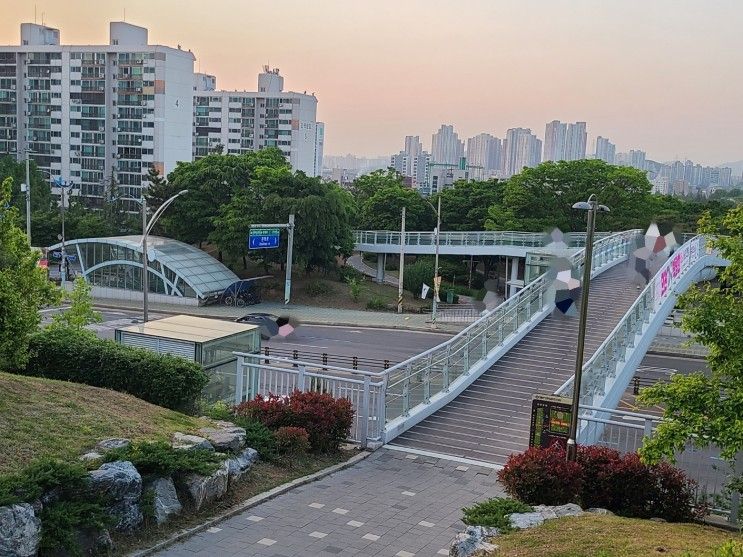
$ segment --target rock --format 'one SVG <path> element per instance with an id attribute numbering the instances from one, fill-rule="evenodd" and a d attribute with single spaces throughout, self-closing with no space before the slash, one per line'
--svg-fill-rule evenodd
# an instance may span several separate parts
<path id="1" fill-rule="evenodd" d="M 188 474 L 176 479 L 176 484 L 184 498 L 195 512 L 203 507 L 224 496 L 227 493 L 229 473 L 226 461 L 216 472 L 209 476 L 204 476 L 192 473 Z"/>
<path id="2" fill-rule="evenodd" d="M 525 529 L 534 527 L 543 524 L 545 520 L 540 512 L 528 512 L 526 513 L 517 513 L 511 514 L 509 518 L 511 526 L 516 529 Z"/>
<path id="3" fill-rule="evenodd" d="M 246 439 L 246 430 L 228 422 L 218 422 L 220 428 L 202 428 L 198 432 L 205 437 L 213 446 L 216 451 L 223 452 L 231 452 L 235 453 L 244 447 Z"/>
<path id="4" fill-rule="evenodd" d="M 106 497 L 110 502 L 108 510 L 117 520 L 115 528 L 121 531 L 129 531 L 139 526 L 142 522 L 143 518 L 139 505 L 142 489 L 142 477 L 130 461 L 117 461 L 103 464 L 99 469 L 90 472 L 91 486 L 92 491 Z"/>
<path id="5" fill-rule="evenodd" d="M 230 485 L 234 482 L 240 480 L 243 475 L 247 472 L 258 459 L 258 455 L 257 451 L 251 448 L 247 448 L 235 457 L 226 461 Z"/>
<path id="6" fill-rule="evenodd" d="M 114 545 L 108 530 L 86 529 L 81 529 L 76 532 L 77 541 L 82 555 L 109 555 Z"/>
<path id="7" fill-rule="evenodd" d="M 41 537 L 41 521 L 36 517 L 31 505 L 25 503 L 0 507 L 0 557 L 30 557 L 36 555 Z"/>
<path id="8" fill-rule="evenodd" d="M 80 456 L 79 459 L 80 460 L 84 462 L 89 462 L 97 460 L 103 458 L 103 455 L 95 451 L 90 451 Z"/>
<path id="9" fill-rule="evenodd" d="M 605 515 L 614 516 L 614 513 L 604 508 L 590 508 L 585 511 L 585 512 L 599 515 Z"/>
<path id="10" fill-rule="evenodd" d="M 205 450 L 214 451 L 214 446 L 205 438 L 193 435 L 189 435 L 178 432 L 173 434 L 172 446 L 173 448 L 187 450 L 203 449 Z"/>
<path id="11" fill-rule="evenodd" d="M 488 540 L 498 535 L 500 531 L 496 528 L 491 528 L 480 526 L 468 526 L 464 532 L 456 535 L 450 544 L 449 555 L 456 557 L 477 557 L 494 551 L 499 548 Z"/>
<path id="12" fill-rule="evenodd" d="M 655 522 L 662 523 L 666 523 L 667 521 L 667 520 L 660 517 L 652 517 L 648 520 Z"/>
<path id="13" fill-rule="evenodd" d="M 182 506 L 178 498 L 175 486 L 171 478 L 158 478 L 147 485 L 146 489 L 150 489 L 154 492 L 153 503 L 153 509 L 155 521 L 159 525 L 167 521 L 173 515 L 179 514 L 182 510 Z"/>
<path id="14" fill-rule="evenodd" d="M 115 449 L 118 449 L 128 447 L 130 444 L 130 440 L 123 438 L 108 438 L 110 439 L 105 439 L 97 443 L 95 447 L 95 451 L 102 453 Z"/>
<path id="15" fill-rule="evenodd" d="M 580 506 L 576 504 L 572 503 L 561 505 L 551 507 L 557 517 L 580 516 L 584 514 L 584 513 Z"/>
<path id="16" fill-rule="evenodd" d="M 552 506 L 543 505 L 533 506 L 535 512 L 540 513 L 545 520 L 555 519 L 559 517 L 554 511 Z"/>

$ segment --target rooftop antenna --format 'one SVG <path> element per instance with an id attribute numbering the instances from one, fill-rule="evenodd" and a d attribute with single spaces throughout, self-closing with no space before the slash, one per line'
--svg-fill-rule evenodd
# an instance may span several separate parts
<path id="1" fill-rule="evenodd" d="M 126 9 L 124 6 L 123 11 L 123 21 L 126 22 Z"/>
<path id="2" fill-rule="evenodd" d="M 41 17 L 41 22 L 42 26 L 45 25 L 45 12 L 42 12 Z"/>

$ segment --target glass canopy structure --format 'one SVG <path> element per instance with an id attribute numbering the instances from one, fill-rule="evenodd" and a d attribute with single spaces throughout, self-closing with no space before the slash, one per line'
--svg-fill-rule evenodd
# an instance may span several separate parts
<path id="1" fill-rule="evenodd" d="M 176 240 L 148 235 L 149 292 L 169 296 L 195 298 L 201 303 L 214 296 L 218 296 L 229 286 L 240 279 L 231 270 L 202 250 Z M 79 272 L 91 285 L 142 292 L 142 253 L 141 236 L 126 236 L 77 239 L 64 242 L 67 255 L 76 255 L 79 263 Z M 49 251 L 61 249 L 61 243 L 50 247 Z"/>

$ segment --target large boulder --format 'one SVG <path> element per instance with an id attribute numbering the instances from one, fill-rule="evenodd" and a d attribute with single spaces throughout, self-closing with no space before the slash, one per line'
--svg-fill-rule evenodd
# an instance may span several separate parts
<path id="1" fill-rule="evenodd" d="M 142 522 L 143 518 L 139 505 L 142 492 L 142 477 L 130 461 L 117 461 L 104 464 L 98 469 L 90 472 L 90 483 L 92 491 L 107 499 L 109 503 L 108 511 L 116 520 L 115 528 L 120 531 L 129 531 L 139 526 Z"/>
<path id="2" fill-rule="evenodd" d="M 115 449 L 118 449 L 128 447 L 131 443 L 129 439 L 121 438 L 109 438 L 101 441 L 96 444 L 95 448 L 95 452 L 102 453 Z"/>
<path id="3" fill-rule="evenodd" d="M 214 451 L 214 447 L 208 440 L 203 437 L 176 432 L 173 435 L 171 446 L 176 449 L 191 450 L 201 449 L 204 450 Z"/>
<path id="4" fill-rule="evenodd" d="M 226 494 L 228 487 L 229 469 L 226 461 L 211 476 L 204 476 L 193 473 L 186 474 L 176 478 L 176 484 L 183 498 L 194 511 L 199 511 L 202 507 L 211 503 L 221 498 Z"/>
<path id="5" fill-rule="evenodd" d="M 246 430 L 228 422 L 217 422 L 219 428 L 200 428 L 199 433 L 209 441 L 217 452 L 230 452 L 235 453 L 244 447 L 246 439 Z"/>
<path id="6" fill-rule="evenodd" d="M 234 482 L 239 481 L 245 473 L 247 473 L 254 463 L 257 462 L 259 456 L 256 450 L 251 448 L 246 448 L 235 457 L 226 461 L 230 486 Z"/>
<path id="7" fill-rule="evenodd" d="M 31 505 L 25 503 L 0 507 L 0 557 L 30 557 L 36 555 L 41 537 L 41 521 L 36 517 Z"/>
<path id="8" fill-rule="evenodd" d="M 480 526 L 468 526 L 464 532 L 456 535 L 450 544 L 449 555 L 453 557 L 477 557 L 485 555 L 498 549 L 497 545 L 491 543 L 490 539 L 497 536 L 500 531 L 496 528 L 492 528 Z"/>
<path id="9" fill-rule="evenodd" d="M 146 490 L 153 490 L 153 509 L 155 521 L 159 525 L 169 520 L 171 516 L 179 514 L 182 510 L 182 506 L 178 498 L 176 489 L 172 478 L 158 478 L 154 480 L 146 486 Z"/>
<path id="10" fill-rule="evenodd" d="M 510 526 L 515 529 L 526 529 L 538 526 L 544 523 L 545 519 L 542 513 L 534 511 L 536 512 L 516 513 L 509 515 Z"/>

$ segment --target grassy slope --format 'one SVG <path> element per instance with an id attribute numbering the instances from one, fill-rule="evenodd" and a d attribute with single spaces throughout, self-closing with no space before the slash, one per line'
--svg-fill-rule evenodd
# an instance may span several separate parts
<path id="1" fill-rule="evenodd" d="M 204 425 L 197 419 L 153 405 L 131 396 L 109 390 L 73 383 L 12 375 L 0 372 L 0 474 L 12 472 L 40 456 L 75 458 L 102 438 L 121 437 L 136 439 L 166 439 L 175 431 L 189 432 Z"/>
<path id="2" fill-rule="evenodd" d="M 512 533 L 498 538 L 494 541 L 500 548 L 489 557 L 647 557 L 663 555 L 674 556 L 702 556 L 711 555 L 712 550 L 729 539 L 742 540 L 740 535 L 707 526 L 695 524 L 673 524 L 608 516 L 591 515 L 582 517 L 551 520 L 538 528 Z"/>

